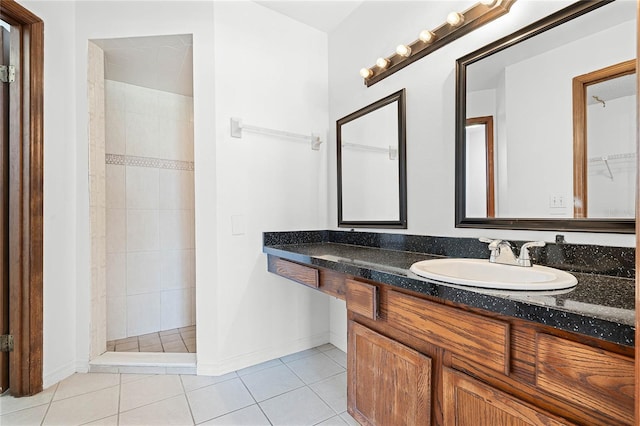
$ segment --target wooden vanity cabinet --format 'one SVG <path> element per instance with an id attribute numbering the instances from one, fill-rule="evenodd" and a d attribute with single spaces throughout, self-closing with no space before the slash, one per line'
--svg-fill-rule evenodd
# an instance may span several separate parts
<path id="1" fill-rule="evenodd" d="M 550 425 L 634 425 L 634 349 L 591 337 L 563 331 L 541 324 L 451 303 L 384 284 L 351 277 L 332 271 L 285 263 L 286 269 L 297 271 L 296 276 L 313 277 L 318 272 L 318 290 L 346 300 L 348 313 L 348 412 L 362 424 L 384 426 L 416 425 L 497 426 Z M 300 273 L 298 266 L 314 270 Z"/>

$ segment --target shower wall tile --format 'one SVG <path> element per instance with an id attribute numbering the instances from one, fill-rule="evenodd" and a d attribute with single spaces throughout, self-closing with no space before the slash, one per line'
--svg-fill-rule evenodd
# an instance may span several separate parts
<path id="1" fill-rule="evenodd" d="M 125 183 L 125 167 L 107 164 L 106 167 L 106 203 L 109 208 L 120 208 L 124 209 L 126 207 L 125 200 L 126 200 L 125 195 L 126 188 Z"/>
<path id="2" fill-rule="evenodd" d="M 136 336 L 159 331 L 161 326 L 161 296 L 160 292 L 127 296 L 127 332 L 128 336 Z"/>
<path id="3" fill-rule="evenodd" d="M 111 80 L 105 80 L 105 105 L 107 112 L 112 111 L 125 112 L 125 87 L 129 86 L 122 83 Z"/>
<path id="4" fill-rule="evenodd" d="M 157 210 L 159 206 L 159 169 L 155 168 L 139 167 L 126 166 L 126 205 L 128 209 L 152 209 Z"/>
<path id="5" fill-rule="evenodd" d="M 107 208 L 106 213 L 106 249 L 107 253 L 122 252 L 126 251 L 127 236 L 126 231 L 126 209 L 117 209 Z"/>
<path id="6" fill-rule="evenodd" d="M 108 317 L 108 333 L 110 339 L 124 337 L 195 324 L 195 269 L 193 141 L 193 98 L 112 81 L 106 81 L 106 155 L 93 158 L 93 163 L 106 163 L 106 206 L 111 212 L 106 219 L 121 237 L 109 236 L 109 255 L 105 262 L 110 312 L 119 312 Z M 95 187 L 103 184 L 99 181 L 93 181 Z"/>
<path id="7" fill-rule="evenodd" d="M 145 114 L 127 112 L 126 117 L 126 130 L 125 134 L 126 140 L 126 146 L 125 151 L 127 155 L 158 158 L 161 154 L 158 148 L 159 128 L 158 129 L 159 121 L 157 117 Z"/>
<path id="8" fill-rule="evenodd" d="M 191 320 L 193 307 L 192 302 L 192 289 L 182 289 L 184 290 L 163 291 L 161 294 L 161 329 L 165 330 L 188 326 L 192 324 Z"/>
<path id="9" fill-rule="evenodd" d="M 107 256 L 106 279 L 107 297 L 111 298 L 114 297 L 121 297 L 126 295 L 126 252 L 120 252 L 118 253 L 108 253 Z"/>
<path id="10" fill-rule="evenodd" d="M 126 252 L 143 251 L 159 250 L 159 245 L 158 210 L 135 210 L 127 209 Z"/>
<path id="11" fill-rule="evenodd" d="M 108 109 L 105 116 L 106 122 L 106 129 L 105 133 L 106 139 L 106 152 L 113 154 L 125 154 L 126 130 L 125 112 L 123 110 L 113 109 Z"/>
<path id="12" fill-rule="evenodd" d="M 162 290 L 172 290 L 186 288 L 195 287 L 195 250 L 167 250 L 162 251 L 161 270 L 161 282 Z"/>
<path id="13" fill-rule="evenodd" d="M 127 315 L 126 296 L 121 296 L 119 297 L 107 298 L 107 340 L 114 340 L 127 337 Z"/>
<path id="14" fill-rule="evenodd" d="M 131 252 L 127 253 L 126 271 L 127 295 L 132 295 L 145 293 L 158 292 L 161 290 L 161 260 L 159 251 L 150 251 L 148 252 Z"/>
<path id="15" fill-rule="evenodd" d="M 162 231 L 160 234 L 160 248 L 164 250 L 191 249 L 194 248 L 194 220 L 193 211 L 189 210 L 160 210 L 160 228 Z"/>
<path id="16" fill-rule="evenodd" d="M 163 169 L 159 171 L 159 186 L 161 189 L 160 194 L 159 205 L 160 209 L 168 210 L 181 209 L 186 210 L 194 208 L 194 172 L 190 171 Z"/>
<path id="17" fill-rule="evenodd" d="M 159 91 L 134 85 L 126 85 L 125 95 L 126 103 L 126 113 L 132 113 L 143 114 L 153 116 L 158 116 L 158 93 Z"/>

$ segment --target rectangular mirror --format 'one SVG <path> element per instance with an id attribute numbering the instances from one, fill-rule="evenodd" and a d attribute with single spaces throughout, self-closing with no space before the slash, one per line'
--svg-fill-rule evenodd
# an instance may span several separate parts
<path id="1" fill-rule="evenodd" d="M 566 230 L 631 233 L 635 231 L 635 150 L 636 132 L 635 117 L 636 87 L 632 87 L 620 94 L 624 74 L 635 81 L 635 66 L 611 77 L 598 77 L 581 86 L 582 99 L 577 98 L 574 79 L 602 70 L 619 67 L 621 63 L 636 64 L 636 3 L 629 1 L 602 0 L 576 3 L 458 60 L 457 64 L 456 123 L 456 227 Z M 492 135 L 479 129 L 473 119 L 489 116 L 493 123 Z M 617 89 L 600 88 L 606 79 Z M 594 96 L 608 104 L 608 111 Z M 582 107 L 582 112 L 574 106 L 577 101 Z M 491 138 L 492 152 L 486 149 Z"/>
<path id="2" fill-rule="evenodd" d="M 337 157 L 338 227 L 407 228 L 406 200 L 406 166 L 405 93 L 403 89 L 361 109 L 337 121 Z"/>

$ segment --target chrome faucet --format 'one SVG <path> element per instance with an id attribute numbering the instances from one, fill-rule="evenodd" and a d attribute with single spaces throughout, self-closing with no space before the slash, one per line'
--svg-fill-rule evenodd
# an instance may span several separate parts
<path id="1" fill-rule="evenodd" d="M 511 245 L 508 241 L 497 239 L 491 239 L 484 237 L 478 238 L 482 242 L 488 243 L 488 247 L 491 253 L 490 255 L 489 262 L 516 266 L 531 267 L 532 265 L 529 250 L 530 247 L 541 247 L 547 244 L 543 241 L 526 242 L 521 248 L 519 255 L 517 258 L 513 252 Z"/>

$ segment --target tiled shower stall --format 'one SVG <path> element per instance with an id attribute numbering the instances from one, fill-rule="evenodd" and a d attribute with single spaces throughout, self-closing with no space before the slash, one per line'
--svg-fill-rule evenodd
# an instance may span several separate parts
<path id="1" fill-rule="evenodd" d="M 185 96 L 116 81 L 105 80 L 106 166 L 106 259 L 107 341 L 195 325 L 195 281 L 193 97 Z"/>

